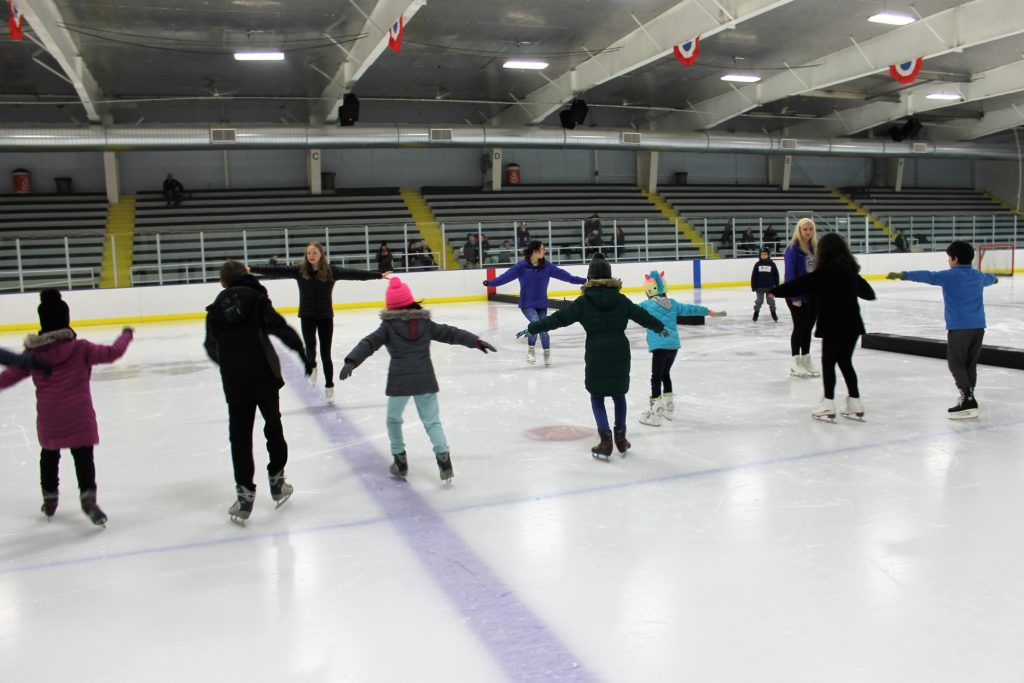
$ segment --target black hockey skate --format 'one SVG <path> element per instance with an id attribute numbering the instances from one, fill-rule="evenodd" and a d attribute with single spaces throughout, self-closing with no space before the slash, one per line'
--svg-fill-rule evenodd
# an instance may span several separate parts
<path id="1" fill-rule="evenodd" d="M 948 419 L 966 419 L 977 418 L 979 413 L 977 402 L 972 392 L 965 394 L 961 393 L 960 398 L 957 405 L 947 410 Z"/>
<path id="2" fill-rule="evenodd" d="M 436 460 L 439 468 L 439 472 L 441 480 L 446 483 L 450 482 L 454 476 L 450 455 L 448 452 L 436 454 Z"/>
<path id="3" fill-rule="evenodd" d="M 407 476 L 408 468 L 406 452 L 402 451 L 403 452 L 393 454 L 393 462 L 389 468 L 390 473 L 395 476 L 403 479 Z M 450 470 L 450 460 L 449 458 L 449 472 Z"/>
<path id="4" fill-rule="evenodd" d="M 58 491 L 56 490 L 51 492 L 44 489 L 42 489 L 43 502 L 40 510 L 47 516 L 47 522 L 51 521 L 55 513 L 58 506 Z"/>
<path id="5" fill-rule="evenodd" d="M 269 483 L 271 495 L 276 504 L 275 509 L 278 509 L 288 501 L 294 491 L 294 487 L 286 482 L 283 469 L 278 474 L 269 476 Z"/>
<path id="6" fill-rule="evenodd" d="M 236 485 L 237 500 L 231 505 L 228 511 L 231 521 L 241 526 L 245 526 L 245 522 L 250 516 L 253 508 L 255 496 L 255 491 Z"/>
<path id="7" fill-rule="evenodd" d="M 96 489 L 89 489 L 91 490 L 82 491 L 80 495 L 81 505 L 83 512 L 89 517 L 93 524 L 105 527 L 108 518 L 96 503 Z"/>
<path id="8" fill-rule="evenodd" d="M 592 456 L 597 459 L 602 459 L 606 461 L 610 458 L 613 449 L 612 430 L 599 430 L 598 431 L 600 442 L 591 448 Z"/>
<path id="9" fill-rule="evenodd" d="M 626 427 L 615 427 L 613 432 L 614 436 L 614 443 L 621 456 L 624 457 L 631 446 L 631 444 L 626 437 Z"/>

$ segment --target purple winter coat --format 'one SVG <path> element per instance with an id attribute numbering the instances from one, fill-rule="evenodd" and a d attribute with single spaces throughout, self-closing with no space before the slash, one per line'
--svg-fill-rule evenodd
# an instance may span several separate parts
<path id="1" fill-rule="evenodd" d="M 24 345 L 36 357 L 52 364 L 53 368 L 49 377 L 39 370 L 29 370 L 11 366 L 0 373 L 0 389 L 11 386 L 31 375 L 36 388 L 37 406 L 37 434 L 41 447 L 48 450 L 92 446 L 99 443 L 98 429 L 90 391 L 91 370 L 93 365 L 113 362 L 124 354 L 133 337 L 131 332 L 125 330 L 112 345 L 101 345 L 78 339 L 72 329 L 66 328 L 38 335 L 28 335 Z"/>

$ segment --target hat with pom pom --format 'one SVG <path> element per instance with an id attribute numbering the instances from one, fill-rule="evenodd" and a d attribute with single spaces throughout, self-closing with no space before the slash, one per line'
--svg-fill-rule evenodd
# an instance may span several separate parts
<path id="1" fill-rule="evenodd" d="M 40 323 L 40 334 L 70 327 L 70 317 L 68 305 L 62 298 L 59 290 L 50 288 L 40 291 L 40 303 L 37 310 Z"/>
<path id="2" fill-rule="evenodd" d="M 407 307 L 415 302 L 409 286 L 397 277 L 391 277 L 385 295 L 386 306 L 388 310 L 393 310 Z"/>

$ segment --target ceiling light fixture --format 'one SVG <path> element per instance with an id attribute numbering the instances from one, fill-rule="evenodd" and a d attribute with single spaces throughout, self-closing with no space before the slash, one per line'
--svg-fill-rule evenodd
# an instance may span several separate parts
<path id="1" fill-rule="evenodd" d="M 730 73 L 721 77 L 721 80 L 729 82 L 751 83 L 755 83 L 760 81 L 762 77 L 751 75 Z"/>
<path id="2" fill-rule="evenodd" d="M 962 95 L 958 93 L 950 93 L 939 92 L 935 93 L 927 94 L 926 99 L 937 100 L 944 100 L 955 101 L 963 99 Z"/>
<path id="3" fill-rule="evenodd" d="M 516 59 L 504 61 L 503 67 L 507 69 L 541 70 L 546 68 L 550 65 L 547 62 L 535 60 L 517 60 Z"/>
<path id="4" fill-rule="evenodd" d="M 902 14 L 887 12 L 882 12 L 871 16 L 867 19 L 870 22 L 898 26 L 906 25 L 917 21 L 914 17 Z"/>
<path id="5" fill-rule="evenodd" d="M 234 58 L 238 61 L 281 61 L 285 59 L 284 53 L 279 51 L 265 51 L 261 52 L 234 52 Z"/>

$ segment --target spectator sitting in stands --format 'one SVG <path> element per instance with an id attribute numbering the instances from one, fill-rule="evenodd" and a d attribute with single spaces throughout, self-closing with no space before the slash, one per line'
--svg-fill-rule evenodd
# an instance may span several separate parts
<path id="1" fill-rule="evenodd" d="M 169 172 L 163 184 L 163 196 L 166 202 L 166 206 L 179 206 L 185 196 L 185 192 L 182 184 Z"/>
<path id="2" fill-rule="evenodd" d="M 595 254 L 602 251 L 603 242 L 600 229 L 592 229 L 587 235 L 585 239 L 585 251 L 584 249 L 585 258 L 590 258 Z"/>
<path id="3" fill-rule="evenodd" d="M 722 236 L 720 242 L 721 249 L 724 251 L 729 251 L 731 252 L 733 244 L 732 238 L 733 232 L 731 227 L 726 227 L 723 231 Z"/>
<path id="4" fill-rule="evenodd" d="M 382 242 L 377 251 L 377 257 L 378 271 L 382 273 L 394 271 L 393 257 L 387 242 Z"/>
<path id="5" fill-rule="evenodd" d="M 752 228 L 748 227 L 743 232 L 737 242 L 737 246 L 742 250 L 753 250 L 757 248 L 757 241 L 756 237 L 753 233 Z"/>
<path id="6" fill-rule="evenodd" d="M 895 230 L 893 234 L 893 243 L 897 251 L 901 253 L 909 252 L 909 247 L 905 237 L 900 230 Z"/>
<path id="7" fill-rule="evenodd" d="M 464 268 L 476 268 L 480 267 L 479 258 L 480 260 L 478 239 L 476 233 L 467 233 L 466 240 L 462 248 L 461 260 Z"/>
<path id="8" fill-rule="evenodd" d="M 778 233 L 770 223 L 765 229 L 763 235 L 763 240 L 764 244 L 770 251 L 770 253 L 776 253 L 777 249 L 777 243 L 779 239 Z"/>
<path id="9" fill-rule="evenodd" d="M 482 263 L 497 263 L 499 259 L 497 255 L 491 252 L 489 240 L 488 236 L 485 234 L 481 234 L 481 255 Z"/>
<path id="10" fill-rule="evenodd" d="M 588 235 L 595 231 L 601 236 L 603 237 L 603 230 L 601 220 L 598 213 L 594 213 L 585 221 L 584 226 L 585 233 Z"/>
<path id="11" fill-rule="evenodd" d="M 511 262 L 515 260 L 515 250 L 511 241 L 507 239 L 502 242 L 501 248 L 498 252 L 500 259 L 497 263 L 506 262 Z"/>

